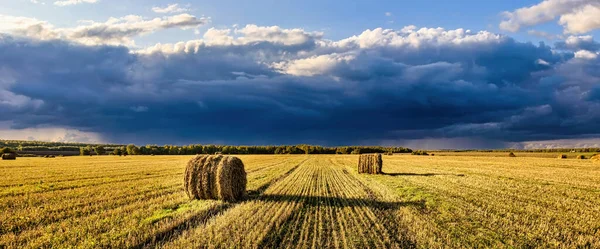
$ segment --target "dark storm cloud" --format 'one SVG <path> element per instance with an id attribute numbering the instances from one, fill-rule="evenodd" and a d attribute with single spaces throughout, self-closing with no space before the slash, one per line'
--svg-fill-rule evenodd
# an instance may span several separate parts
<path id="1" fill-rule="evenodd" d="M 399 31 L 373 30 L 345 40 L 333 42 L 299 32 L 277 30 L 273 35 L 266 29 L 251 27 L 253 39 L 230 41 L 227 32 L 218 34 L 219 42 L 198 41 L 158 47 L 137 53 L 123 47 L 78 45 L 64 41 L 37 41 L 4 35 L 0 37 L 0 121 L 11 121 L 14 129 L 42 126 L 75 128 L 82 131 L 98 133 L 109 142 L 164 143 L 183 143 L 202 142 L 245 144 L 316 143 L 328 145 L 372 143 L 428 138 L 469 138 L 507 142 L 578 137 L 593 134 L 600 119 L 598 85 L 598 61 L 573 59 L 573 53 L 553 53 L 550 46 L 516 42 L 510 38 L 484 32 L 473 34 L 460 30 L 448 31 L 437 29 L 405 30 Z"/>

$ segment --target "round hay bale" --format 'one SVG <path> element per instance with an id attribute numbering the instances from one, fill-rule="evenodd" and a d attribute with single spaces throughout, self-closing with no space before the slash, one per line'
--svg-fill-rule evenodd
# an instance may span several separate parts
<path id="1" fill-rule="evenodd" d="M 578 154 L 577 159 L 586 159 L 585 155 L 579 155 Z"/>
<path id="2" fill-rule="evenodd" d="M 565 154 L 560 154 L 560 156 L 559 154 L 557 158 L 560 159 L 567 159 L 567 155 Z"/>
<path id="3" fill-rule="evenodd" d="M 359 156 L 358 169 L 358 173 L 375 174 L 381 174 L 382 172 L 382 155 L 380 154 L 363 154 Z"/>
<path id="4" fill-rule="evenodd" d="M 217 182 L 218 198 L 222 200 L 232 201 L 242 199 L 245 193 L 247 181 L 243 163 L 238 157 L 227 156 L 222 159 L 217 168 L 217 174 L 218 178 Z"/>
<path id="5" fill-rule="evenodd" d="M 246 174 L 243 163 L 239 158 L 231 156 L 215 155 L 206 155 L 202 156 L 197 156 L 190 160 L 187 165 L 185 174 L 184 183 L 186 192 L 189 198 L 194 199 L 216 199 L 228 201 L 234 201 L 242 199 L 245 194 L 247 181 Z"/>
<path id="6" fill-rule="evenodd" d="M 2 160 L 16 160 L 16 153 L 3 153 L 2 156 Z"/>
<path id="7" fill-rule="evenodd" d="M 590 157 L 590 160 L 600 162 L 600 154 L 596 154 L 598 155 L 592 155 L 594 156 Z"/>
<path id="8" fill-rule="evenodd" d="M 512 152 L 511 152 L 507 155 L 510 157 L 516 157 L 516 155 Z"/>

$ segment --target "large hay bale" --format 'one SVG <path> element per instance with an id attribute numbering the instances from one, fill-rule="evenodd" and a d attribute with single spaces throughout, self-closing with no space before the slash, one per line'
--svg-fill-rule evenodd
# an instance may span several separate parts
<path id="1" fill-rule="evenodd" d="M 510 157 L 516 157 L 516 155 L 512 152 L 511 152 L 507 155 Z"/>
<path id="2" fill-rule="evenodd" d="M 559 154 L 557 158 L 560 159 L 567 159 L 567 155 L 565 154 L 560 154 L 560 156 Z"/>
<path id="3" fill-rule="evenodd" d="M 586 159 L 585 155 L 579 155 L 578 154 L 577 159 Z"/>
<path id="4" fill-rule="evenodd" d="M 230 201 L 240 200 L 244 197 L 247 182 L 245 169 L 243 163 L 239 158 L 231 156 L 215 155 L 204 155 L 195 157 L 188 162 L 186 169 L 184 181 L 185 189 L 188 196 L 192 199 L 216 199 Z"/>
<path id="5" fill-rule="evenodd" d="M 16 154 L 14 153 L 3 153 L 2 156 L 2 160 L 16 160 Z"/>
<path id="6" fill-rule="evenodd" d="M 382 158 L 381 154 L 364 154 L 359 156 L 358 169 L 358 173 L 377 174 L 381 174 L 382 172 Z"/>

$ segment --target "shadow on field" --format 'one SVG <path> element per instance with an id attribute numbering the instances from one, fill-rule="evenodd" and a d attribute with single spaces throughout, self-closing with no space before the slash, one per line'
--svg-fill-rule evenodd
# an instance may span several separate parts
<path id="1" fill-rule="evenodd" d="M 364 198 L 349 198 L 335 197 L 327 196 L 329 197 L 313 196 L 291 195 L 265 194 L 267 195 L 262 195 L 256 200 L 271 202 L 297 202 L 309 206 L 318 206 L 322 207 L 326 206 L 333 207 L 367 207 L 373 209 L 384 210 L 395 209 L 402 207 L 410 206 L 420 208 L 425 208 L 425 201 L 409 201 L 387 202 Z"/>
<path id="2" fill-rule="evenodd" d="M 273 184 L 283 179 L 292 173 L 308 159 L 306 159 L 295 166 L 280 176 L 264 184 L 255 190 L 249 190 L 245 199 L 237 202 L 224 202 L 207 210 L 204 210 L 184 220 L 182 220 L 155 234 L 151 237 L 137 244 L 129 247 L 134 249 L 149 248 L 154 248 L 155 246 L 170 240 L 178 236 L 185 230 L 204 225 L 209 219 L 219 214 L 227 211 L 227 210 L 244 201 L 256 200 L 260 199 L 261 195 Z"/>
<path id="3" fill-rule="evenodd" d="M 231 203 L 223 203 L 202 211 L 186 219 L 179 221 L 156 233 L 151 237 L 147 238 L 146 240 L 142 241 L 137 244 L 130 247 L 129 248 L 139 249 L 144 248 L 152 248 L 159 244 L 159 243 L 167 241 L 174 237 L 178 236 L 184 230 L 196 227 L 201 224 L 205 223 L 212 217 L 220 213 L 223 213 L 234 205 Z"/>
<path id="4" fill-rule="evenodd" d="M 457 176 L 462 177 L 466 175 L 462 174 L 458 174 L 440 173 L 382 173 L 383 175 L 394 176 L 435 176 L 442 175 L 453 176 Z"/>
<path id="5" fill-rule="evenodd" d="M 308 159 L 306 159 L 301 162 L 293 167 L 289 170 L 280 176 L 262 185 L 255 190 L 251 190 L 247 191 L 247 200 L 252 200 L 256 199 L 262 194 L 272 185 L 277 182 L 285 178 L 291 174 L 292 173 Z"/>

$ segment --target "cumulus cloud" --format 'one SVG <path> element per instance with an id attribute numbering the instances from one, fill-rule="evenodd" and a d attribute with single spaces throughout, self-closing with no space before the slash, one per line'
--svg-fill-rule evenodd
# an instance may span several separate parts
<path id="1" fill-rule="evenodd" d="M 557 50 L 544 44 L 521 43 L 509 37 L 492 33 L 455 29 L 406 27 L 399 30 L 377 28 L 340 40 L 324 40 L 323 34 L 297 29 L 248 25 L 229 29 L 209 29 L 200 39 L 171 44 L 162 44 L 139 50 L 113 46 L 82 46 L 68 41 L 21 38 L 8 35 L 0 36 L 0 88 L 3 92 L 0 120 L 12 122 L 11 129 L 28 129 L 41 126 L 64 127 L 97 134 L 106 141 L 128 143 L 209 143 L 214 142 L 242 144 L 318 143 L 328 145 L 353 144 L 395 144 L 422 141 L 466 141 L 473 138 L 479 145 L 499 146 L 526 141 L 598 136 L 597 125 L 600 120 L 600 94 L 596 94 L 600 68 L 598 60 L 582 59 L 575 52 L 583 45 L 565 45 L 573 48 Z"/>
<path id="2" fill-rule="evenodd" d="M 153 7 L 152 10 L 153 12 L 158 13 L 164 14 L 165 13 L 176 13 L 187 12 L 191 10 L 188 8 L 180 7 L 179 4 L 169 4 L 168 6 L 164 7 Z"/>
<path id="3" fill-rule="evenodd" d="M 585 59 L 592 60 L 597 58 L 599 54 L 585 50 L 580 50 L 576 52 L 575 51 L 574 57 L 575 55 L 575 58 Z"/>
<path id="4" fill-rule="evenodd" d="M 583 8 L 575 10 L 574 12 L 568 13 L 560 17 L 559 23 L 565 27 L 565 33 L 577 34 L 586 33 L 596 29 L 600 28 L 600 3 L 597 3 L 593 5 L 592 4 L 584 6 Z"/>
<path id="5" fill-rule="evenodd" d="M 564 27 L 564 33 L 578 34 L 585 33 L 600 28 L 600 22 L 596 17 L 600 15 L 600 3 L 596 0 L 545 0 L 540 3 L 532 6 L 520 8 L 513 11 L 507 11 L 502 13 L 504 20 L 499 24 L 500 29 L 513 32 L 517 32 L 523 27 L 528 26 L 532 26 L 552 21 L 559 18 L 558 23 Z"/>
<path id="6" fill-rule="evenodd" d="M 61 6 L 65 6 L 76 5 L 84 3 L 96 3 L 100 0 L 64 0 L 60 1 L 56 1 L 55 0 L 54 5 Z"/>
<path id="7" fill-rule="evenodd" d="M 600 50 L 600 43 L 596 42 L 593 38 L 592 36 L 588 35 L 586 36 L 570 36 L 564 41 L 558 42 L 554 45 L 558 49 L 565 49 L 573 51 L 582 50 L 595 51 Z"/>
<path id="8" fill-rule="evenodd" d="M 18 35 L 35 38 L 41 40 L 47 40 L 62 39 L 76 42 L 88 45 L 98 45 L 102 44 L 115 45 L 122 45 L 135 46 L 133 38 L 138 36 L 150 34 L 161 30 L 168 29 L 177 28 L 186 30 L 196 28 L 209 22 L 209 19 L 203 17 L 199 18 L 189 14 L 179 14 L 160 18 L 146 19 L 140 16 L 130 15 L 119 18 L 111 18 L 105 22 L 100 22 L 90 21 L 80 22 L 82 25 L 70 28 L 58 28 L 48 22 L 39 20 L 34 18 L 0 15 L 0 19 L 3 24 L 0 31 L 9 32 Z"/>

